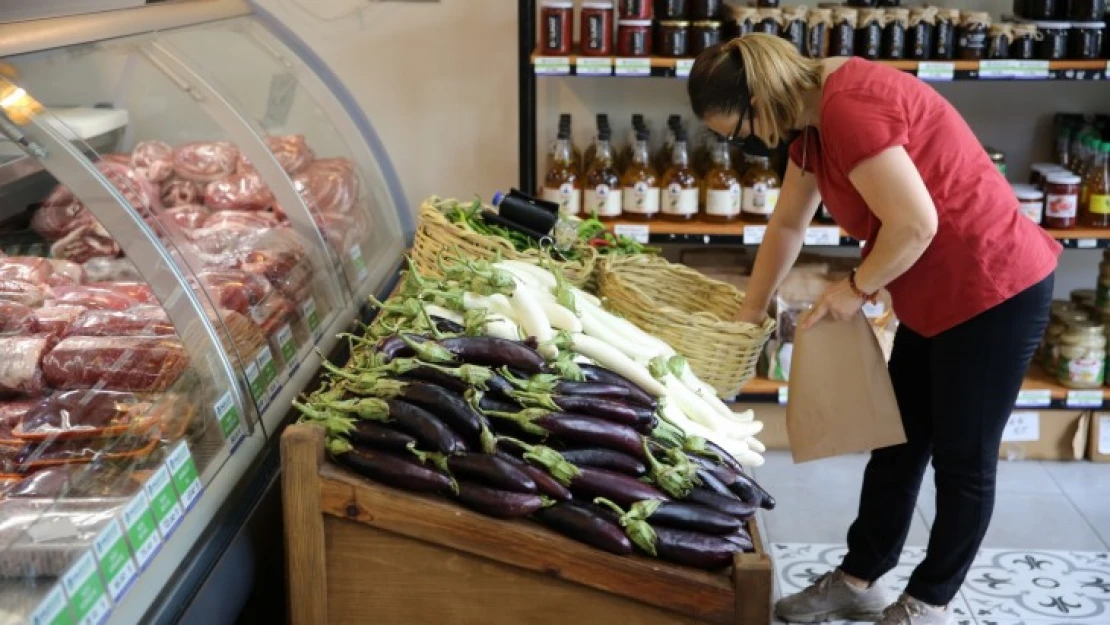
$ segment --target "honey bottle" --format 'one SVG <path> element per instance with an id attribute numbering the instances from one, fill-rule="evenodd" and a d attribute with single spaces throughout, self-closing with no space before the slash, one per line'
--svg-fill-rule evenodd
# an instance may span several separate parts
<path id="1" fill-rule="evenodd" d="M 587 148 L 583 157 L 582 170 L 583 174 L 588 172 L 596 155 L 598 137 L 603 128 L 608 129 L 609 125 L 608 114 L 601 113 L 596 116 L 597 127 L 598 135 L 596 135 L 594 140 Z"/>
<path id="2" fill-rule="evenodd" d="M 636 134 L 636 142 L 632 152 L 631 161 L 621 178 L 623 201 L 623 213 L 625 219 L 644 221 L 654 219 L 660 211 L 660 196 L 659 179 L 651 163 L 648 145 L 648 130 L 642 127 Z"/>
<path id="3" fill-rule="evenodd" d="M 688 149 L 687 135 L 685 130 L 679 123 L 674 130 L 674 142 L 671 153 L 671 164 L 661 180 L 661 218 L 670 221 L 688 221 L 698 214 L 700 181 L 691 166 Z"/>
<path id="4" fill-rule="evenodd" d="M 717 222 L 730 222 L 739 218 L 741 211 L 741 183 L 731 164 L 731 159 L 728 141 L 723 137 L 718 137 L 712 155 L 712 164 L 703 181 L 705 192 L 705 212 L 707 220 Z"/>
<path id="5" fill-rule="evenodd" d="M 764 220 L 769 220 L 777 203 L 781 185 L 778 175 L 770 167 L 770 158 L 763 156 L 753 158 L 753 166 L 746 172 L 742 181 L 742 189 L 743 200 L 742 205 L 743 213 Z"/>
<path id="6" fill-rule="evenodd" d="M 620 178 L 614 166 L 613 151 L 611 145 L 611 131 L 607 126 L 599 130 L 594 158 L 584 180 L 584 211 L 587 216 L 596 216 L 603 220 L 620 218 L 622 209 L 622 196 Z"/>
<path id="7" fill-rule="evenodd" d="M 1080 205 L 1086 207 L 1087 222 L 1090 227 L 1101 228 L 1110 228 L 1110 142 L 1101 142 L 1096 144 L 1095 158 L 1083 182 L 1081 200 L 1086 197 L 1086 203 Z"/>
<path id="8" fill-rule="evenodd" d="M 572 161 L 572 154 L 568 131 L 560 130 L 556 142 L 551 165 L 546 174 L 541 195 L 542 199 L 557 203 L 559 207 L 559 213 L 564 216 L 577 215 L 580 210 L 580 199 L 582 187 L 581 180 L 577 170 Z"/>
<path id="9" fill-rule="evenodd" d="M 647 129 L 644 123 L 643 114 L 632 114 L 632 126 L 630 132 L 628 143 L 621 147 L 615 157 L 615 165 L 618 171 L 622 174 L 631 162 L 632 153 L 636 142 L 636 136 L 640 129 Z"/>
<path id="10" fill-rule="evenodd" d="M 656 153 L 652 161 L 656 171 L 661 173 L 666 172 L 671 165 L 672 161 L 672 154 L 675 138 L 676 128 L 681 126 L 681 116 L 672 114 L 668 117 L 667 124 L 667 132 L 665 136 L 663 144 Z"/>

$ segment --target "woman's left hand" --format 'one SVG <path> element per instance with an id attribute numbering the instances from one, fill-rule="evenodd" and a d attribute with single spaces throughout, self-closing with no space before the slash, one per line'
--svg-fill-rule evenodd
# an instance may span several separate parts
<path id="1" fill-rule="evenodd" d="M 802 323 L 802 329 L 806 330 L 812 327 L 823 318 L 829 317 L 837 321 L 845 321 L 850 319 L 860 311 L 865 303 L 863 298 L 856 294 L 851 287 L 848 279 L 844 279 L 828 287 Z"/>

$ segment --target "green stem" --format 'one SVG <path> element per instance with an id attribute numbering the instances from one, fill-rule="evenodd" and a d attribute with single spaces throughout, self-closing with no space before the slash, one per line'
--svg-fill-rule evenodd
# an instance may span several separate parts
<path id="1" fill-rule="evenodd" d="M 558 451 L 543 445 L 532 445 L 511 437 L 501 436 L 498 440 L 504 440 L 525 451 L 523 455 L 524 460 L 534 462 L 541 465 L 559 482 L 563 485 L 569 487 L 574 479 L 580 475 L 578 467 L 566 460 Z"/>
<path id="2" fill-rule="evenodd" d="M 626 512 L 613 502 L 604 498 L 595 498 L 594 503 L 608 508 L 620 515 L 620 523 L 629 539 L 644 551 L 655 557 L 659 556 L 656 548 L 657 536 L 654 529 L 645 521 L 638 511 L 632 511 Z"/>
<path id="3" fill-rule="evenodd" d="M 550 414 L 550 411 L 539 409 L 526 409 L 516 413 L 493 411 L 482 411 L 487 415 L 503 419 L 512 421 L 517 424 L 530 434 L 534 434 L 540 436 L 546 436 L 549 432 L 540 426 L 534 424 L 531 420 Z"/>
<path id="4" fill-rule="evenodd" d="M 680 452 L 671 456 L 671 460 L 676 463 L 672 466 L 658 461 L 651 452 L 649 443 L 647 438 L 643 438 L 642 443 L 646 458 L 649 464 L 649 474 L 653 482 L 670 495 L 678 499 L 684 499 L 697 484 L 696 477 L 696 467 Z"/>

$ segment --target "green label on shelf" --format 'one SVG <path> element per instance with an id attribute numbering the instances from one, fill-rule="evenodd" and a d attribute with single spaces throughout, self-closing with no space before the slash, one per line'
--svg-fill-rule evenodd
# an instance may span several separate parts
<path id="1" fill-rule="evenodd" d="M 1051 391 L 1047 389 L 1027 389 L 1019 392 L 1015 406 L 1021 408 L 1031 408 L 1050 407 L 1052 399 L 1051 396 Z"/>
<path id="2" fill-rule="evenodd" d="M 265 395 L 266 385 L 264 377 L 260 372 L 257 365 L 257 358 L 246 364 L 244 371 L 246 376 L 252 397 L 257 404 L 261 402 Z"/>
<path id="3" fill-rule="evenodd" d="M 197 468 L 186 441 L 180 441 L 171 453 L 167 456 L 166 464 L 171 474 L 176 491 L 180 494 L 180 499 L 186 511 L 190 510 L 192 506 L 200 495 L 202 488 Z"/>
<path id="4" fill-rule="evenodd" d="M 314 298 L 310 297 L 301 303 L 301 308 L 302 316 L 305 320 L 311 332 L 315 335 L 320 331 L 320 319 Z"/>
<path id="5" fill-rule="evenodd" d="M 1103 404 L 1103 392 L 1099 389 L 1091 390 L 1068 390 L 1066 398 L 1066 406 L 1070 408 L 1101 408 Z M 1098 378 L 1101 380 L 1101 373 Z"/>
<path id="6" fill-rule="evenodd" d="M 787 405 L 789 397 L 789 392 L 788 387 L 783 386 L 778 389 L 778 401 L 779 405 Z"/>
<path id="7" fill-rule="evenodd" d="M 123 531 L 118 520 L 112 519 L 96 538 L 94 542 L 94 551 L 104 578 L 109 596 L 117 604 L 137 577 L 138 570 L 129 548 Z"/>
<path id="8" fill-rule="evenodd" d="M 123 521 L 127 537 L 140 570 L 144 569 L 157 552 L 161 544 L 160 534 L 156 530 L 156 523 L 150 509 L 149 502 L 145 492 L 139 491 L 123 509 L 121 516 Z"/>
<path id="9" fill-rule="evenodd" d="M 611 57 L 604 57 L 578 57 L 576 61 L 576 73 L 579 75 L 611 75 L 613 67 Z"/>
<path id="10" fill-rule="evenodd" d="M 368 272 L 367 268 L 360 245 L 356 243 L 349 248 L 348 253 L 352 266 L 355 270 L 357 279 L 356 281 L 360 283 L 365 281 L 368 276 Z"/>
<path id="11" fill-rule="evenodd" d="M 534 61 L 534 70 L 536 74 L 545 75 L 566 75 L 570 73 L 570 61 L 569 57 L 536 57 Z"/>
<path id="12" fill-rule="evenodd" d="M 615 63 L 615 74 L 621 76 L 641 76 L 650 75 L 651 71 L 650 58 L 616 58 Z"/>
<path id="13" fill-rule="evenodd" d="M 294 362 L 297 350 L 295 341 L 291 330 L 287 324 L 280 327 L 276 334 L 276 339 L 278 343 L 283 362 L 285 362 L 287 366 L 291 366 Z"/>
<path id="14" fill-rule="evenodd" d="M 255 361 L 260 377 L 264 382 L 263 384 L 267 401 L 274 397 L 279 389 L 277 383 L 278 375 L 276 362 L 273 360 L 272 353 L 268 345 L 263 345 L 256 357 Z"/>
<path id="15" fill-rule="evenodd" d="M 694 59 L 678 59 L 676 62 L 675 72 L 677 77 L 682 78 L 686 78 L 690 75 L 694 61 Z"/>
<path id="16" fill-rule="evenodd" d="M 1050 68 L 1049 61 L 1045 60 L 1011 60 L 1012 77 L 1022 79 L 1045 79 L 1049 77 L 1050 73 Z"/>
<path id="17" fill-rule="evenodd" d="M 31 614 L 29 620 L 32 625 L 73 625 L 74 621 L 70 612 L 62 584 L 55 584 Z"/>
<path id="18" fill-rule="evenodd" d="M 214 404 L 214 410 L 224 436 L 228 443 L 232 446 L 233 450 L 244 437 L 239 411 L 236 406 L 230 393 L 226 393 Z"/>
<path id="19" fill-rule="evenodd" d="M 955 64 L 951 62 L 921 62 L 918 64 L 917 75 L 920 79 L 927 81 L 952 81 L 954 77 Z"/>
<path id="20" fill-rule="evenodd" d="M 77 625 L 97 625 L 105 621 L 111 610 L 111 602 L 107 596 L 92 552 L 85 552 L 62 577 L 63 584 L 70 599 L 70 605 Z"/>
<path id="21" fill-rule="evenodd" d="M 166 541 L 176 529 L 182 518 L 183 512 L 167 468 L 163 465 L 155 471 L 144 485 L 144 489 L 150 501 L 150 507 L 159 530 Z"/>

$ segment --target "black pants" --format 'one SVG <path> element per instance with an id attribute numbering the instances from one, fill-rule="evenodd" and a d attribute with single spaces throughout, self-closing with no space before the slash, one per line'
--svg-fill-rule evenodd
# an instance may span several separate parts
<path id="1" fill-rule="evenodd" d="M 928 604 L 946 606 L 958 592 L 986 532 L 994 507 L 997 463 L 1003 429 L 1013 409 L 1030 361 L 1047 325 L 1055 278 L 1051 277 L 978 316 L 930 339 L 901 326 L 896 335 L 889 369 L 907 436 L 908 443 L 874 451 L 866 468 L 858 516 L 848 532 L 849 552 L 840 567 L 849 575 L 874 582 L 896 566 L 913 518 L 917 497 L 927 463 L 931 456 L 936 476 L 936 514 L 925 558 L 912 575 L 905 593 Z"/>

